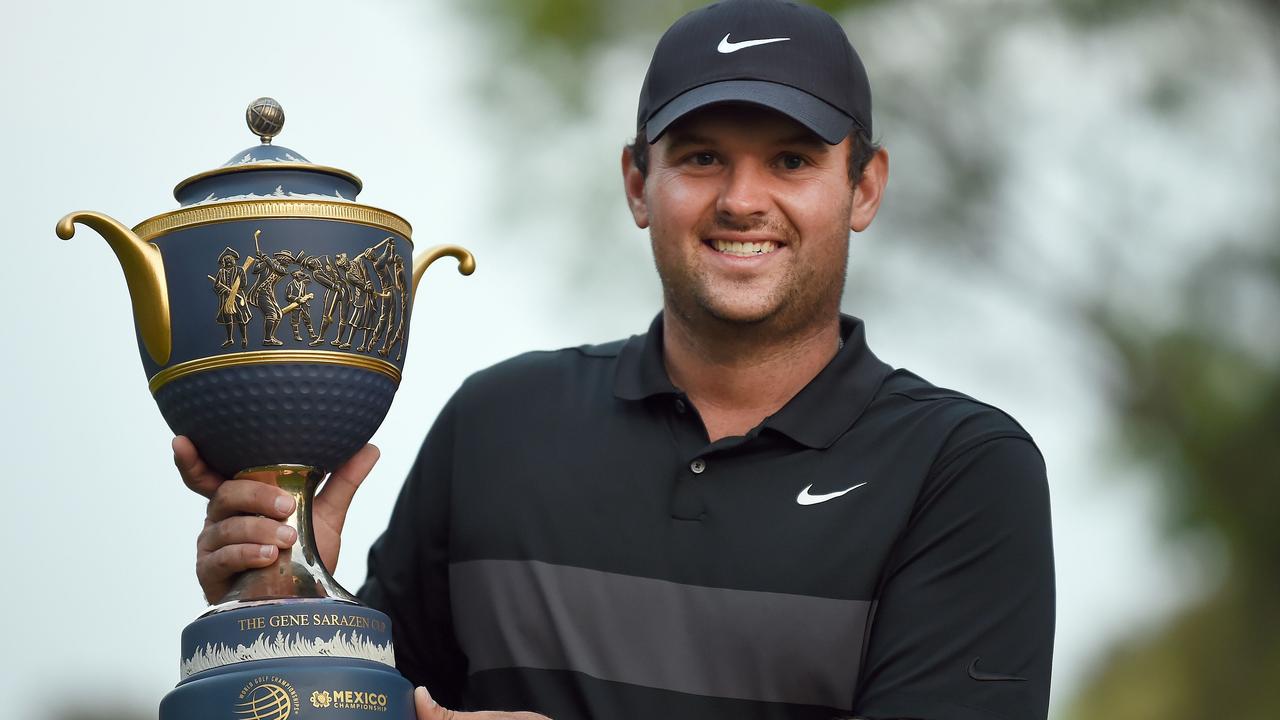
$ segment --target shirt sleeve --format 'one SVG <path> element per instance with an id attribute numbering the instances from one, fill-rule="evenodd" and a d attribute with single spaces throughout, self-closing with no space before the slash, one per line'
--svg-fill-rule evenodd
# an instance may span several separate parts
<path id="1" fill-rule="evenodd" d="M 390 615 L 397 669 L 415 685 L 425 685 L 436 700 L 448 707 L 459 707 L 466 673 L 466 661 L 454 635 L 449 597 L 448 554 L 450 486 L 453 472 L 455 399 L 450 401 L 429 431 L 395 505 L 386 531 L 375 542 L 369 551 L 367 579 L 358 594 L 363 602 Z"/>
<path id="2" fill-rule="evenodd" d="M 1055 587 L 1048 487 L 1043 457 L 1026 436 L 1004 436 L 973 441 L 939 461 L 886 568 L 873 612 L 856 703 L 857 717 L 939 720 L 1025 720 L 1047 717 L 1055 614 Z"/>

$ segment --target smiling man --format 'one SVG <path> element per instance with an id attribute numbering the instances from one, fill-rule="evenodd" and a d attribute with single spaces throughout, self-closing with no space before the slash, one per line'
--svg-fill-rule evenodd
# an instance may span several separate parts
<path id="1" fill-rule="evenodd" d="M 624 192 L 637 226 L 648 230 L 664 294 L 663 308 L 646 333 L 610 344 L 523 355 L 473 375 L 447 404 L 428 435 L 385 533 L 372 548 L 362 599 L 393 617 L 398 667 L 418 685 L 421 719 L 535 717 L 526 709 L 554 718 L 906 718 L 959 720 L 1044 718 L 1047 709 L 1053 637 L 1054 583 L 1047 482 L 1042 458 L 1025 430 L 996 408 L 883 363 L 869 350 L 862 321 L 839 313 L 851 234 L 872 223 L 888 178 L 888 155 L 871 142 L 871 91 L 861 63 L 837 22 L 817 9 L 773 0 L 732 0 L 689 13 L 658 44 L 640 97 L 637 138 L 621 155 Z M 269 565 L 293 537 L 275 535 L 292 506 L 269 487 L 213 477 L 181 438 L 174 447 L 187 484 L 213 498 L 196 568 L 212 599 L 238 570 Z M 378 455 L 369 447 L 330 478 L 314 509 L 321 554 L 332 569 L 348 503 Z"/>

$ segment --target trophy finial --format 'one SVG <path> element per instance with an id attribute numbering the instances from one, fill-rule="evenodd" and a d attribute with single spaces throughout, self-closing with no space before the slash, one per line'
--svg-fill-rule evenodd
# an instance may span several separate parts
<path id="1" fill-rule="evenodd" d="M 246 121 L 250 130 L 261 138 L 263 144 L 270 144 L 273 137 L 281 131 L 285 118 L 284 112 L 281 105 L 274 99 L 269 97 L 260 97 L 252 102 L 246 110 Z"/>

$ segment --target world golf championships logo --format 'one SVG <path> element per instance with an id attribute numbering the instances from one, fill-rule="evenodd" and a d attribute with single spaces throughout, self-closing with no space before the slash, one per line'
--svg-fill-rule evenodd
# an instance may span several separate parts
<path id="1" fill-rule="evenodd" d="M 235 717 L 239 720 L 289 720 L 298 704 L 297 692 L 290 683 L 278 676 L 261 676 L 246 684 L 238 696 L 239 701 L 235 706 Z"/>

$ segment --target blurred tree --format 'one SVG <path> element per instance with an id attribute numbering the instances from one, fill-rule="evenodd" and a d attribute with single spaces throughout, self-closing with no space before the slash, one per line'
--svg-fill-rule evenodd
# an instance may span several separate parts
<path id="1" fill-rule="evenodd" d="M 1111 395 L 1126 422 L 1129 445 L 1156 468 L 1168 503 L 1173 532 L 1209 530 L 1221 540 L 1228 562 L 1224 581 L 1202 601 L 1150 635 L 1122 644 L 1097 672 L 1093 686 L 1078 702 L 1077 717 L 1173 720 L 1218 717 L 1246 720 L 1280 718 L 1280 626 L 1271 620 L 1280 614 L 1280 367 L 1280 240 L 1274 232 L 1259 247 L 1225 252 L 1197 267 L 1179 293 L 1186 304 L 1171 327 L 1158 327 L 1127 317 L 1124 308 L 1102 302 L 1090 314 L 1095 326 L 1117 352 L 1117 369 Z M 1277 217 L 1268 226 L 1280 227 Z"/>

